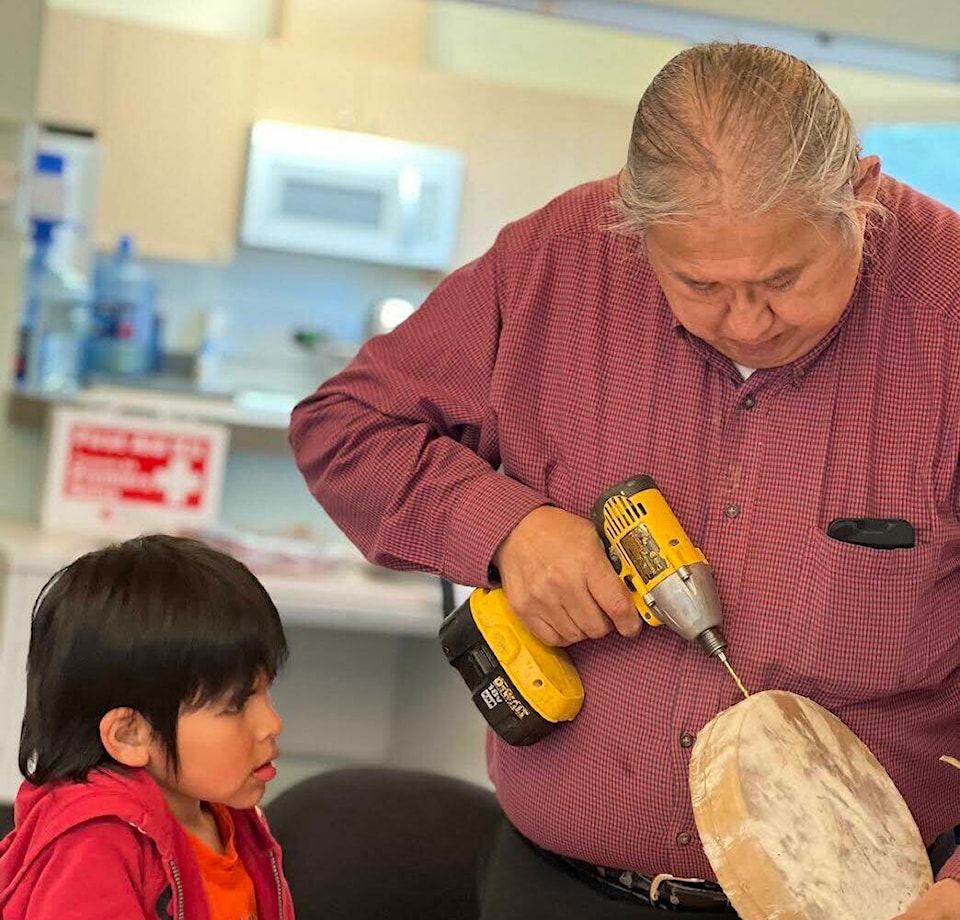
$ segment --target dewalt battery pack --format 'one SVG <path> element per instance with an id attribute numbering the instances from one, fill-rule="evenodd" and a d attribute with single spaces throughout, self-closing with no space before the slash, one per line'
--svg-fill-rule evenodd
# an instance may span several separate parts
<path id="1" fill-rule="evenodd" d="M 530 632 L 510 609 L 503 590 L 476 589 L 467 600 L 444 619 L 439 634 L 443 650 L 450 664 L 458 670 L 468 687 L 475 705 L 497 734 L 511 745 L 527 745 L 535 743 L 578 714 L 583 704 L 584 694 L 582 683 L 566 651 L 545 645 Z"/>

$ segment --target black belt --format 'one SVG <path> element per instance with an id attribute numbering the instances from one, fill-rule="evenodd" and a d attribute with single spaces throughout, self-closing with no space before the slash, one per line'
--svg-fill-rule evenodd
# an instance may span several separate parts
<path id="1" fill-rule="evenodd" d="M 559 868 L 615 899 L 639 901 L 645 905 L 667 910 L 685 910 L 735 914 L 734 909 L 718 885 L 706 880 L 677 878 L 668 874 L 661 874 L 651 878 L 636 872 L 606 868 L 544 850 L 523 836 L 519 835 L 537 854 Z M 939 836 L 927 850 L 935 873 L 955 850 L 954 831 Z"/>
<path id="2" fill-rule="evenodd" d="M 557 854 L 542 848 L 520 835 L 537 854 L 566 873 L 572 875 L 611 898 L 639 902 L 645 905 L 667 910 L 681 910 L 736 914 L 719 885 L 712 882 L 698 879 L 682 879 L 666 874 L 649 877 L 636 872 L 599 867 L 583 861 Z"/>

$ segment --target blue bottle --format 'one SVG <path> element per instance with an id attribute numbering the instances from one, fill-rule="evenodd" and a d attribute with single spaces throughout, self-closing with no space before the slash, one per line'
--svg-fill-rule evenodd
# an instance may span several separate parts
<path id="1" fill-rule="evenodd" d="M 77 390 L 82 382 L 86 341 L 90 325 L 90 301 L 89 292 L 83 279 L 53 261 L 50 257 L 56 221 L 33 220 L 33 250 L 28 266 L 17 368 L 17 381 L 29 390 L 49 392 L 71 392 Z"/>
<path id="2" fill-rule="evenodd" d="M 127 376 L 141 376 L 153 370 L 156 364 L 157 326 L 155 306 L 156 290 L 154 280 L 143 264 L 136 259 L 133 239 L 129 236 L 122 236 L 116 252 L 98 259 L 94 277 L 93 331 L 88 347 L 88 363 L 91 371 Z"/>

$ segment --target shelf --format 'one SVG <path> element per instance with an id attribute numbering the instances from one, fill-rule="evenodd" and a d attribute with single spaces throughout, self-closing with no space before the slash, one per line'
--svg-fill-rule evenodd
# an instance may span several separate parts
<path id="1" fill-rule="evenodd" d="M 287 577 L 262 575 L 261 580 L 280 611 L 285 624 L 292 625 L 428 638 L 436 641 L 442 617 L 441 589 L 438 581 L 430 576 L 381 574 L 370 565 L 348 569 L 336 569 L 327 574 L 308 577 Z"/>
<path id="2" fill-rule="evenodd" d="M 272 598 L 286 624 L 358 632 L 436 639 L 442 616 L 441 588 L 437 578 L 417 573 L 397 573 L 379 569 L 363 561 L 345 561 L 325 569 L 304 574 L 273 574 L 250 565 Z M 29 522 L 0 520 L 0 552 L 9 571 L 46 577 L 78 556 L 107 542 L 96 538 L 44 532 Z"/>
<path id="3" fill-rule="evenodd" d="M 288 450 L 286 438 L 290 412 L 298 399 L 292 395 L 251 391 L 222 396 L 162 388 L 96 383 L 76 393 L 50 393 L 18 389 L 10 393 L 9 414 L 13 423 L 30 427 L 45 427 L 48 410 L 57 405 L 95 409 L 125 415 L 139 415 L 154 418 L 204 422 L 226 425 L 231 430 L 231 446 L 242 449 Z"/>

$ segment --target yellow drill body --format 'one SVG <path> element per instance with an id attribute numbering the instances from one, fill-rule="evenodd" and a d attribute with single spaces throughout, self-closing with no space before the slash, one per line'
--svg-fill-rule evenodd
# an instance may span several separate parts
<path id="1" fill-rule="evenodd" d="M 574 718 L 583 706 L 583 685 L 568 655 L 561 649 L 549 647 L 535 637 L 512 610 L 502 589 L 476 589 L 465 603 L 446 618 L 439 633 L 445 654 L 470 687 L 475 703 L 496 732 L 512 744 L 530 744 L 545 736 L 559 724 Z M 720 605 L 712 575 L 703 553 L 693 544 L 650 476 L 635 476 L 611 488 L 597 500 L 591 516 L 619 578 L 628 589 L 639 614 L 650 627 L 664 625 L 722 661 L 747 695 L 726 660 Z"/>

